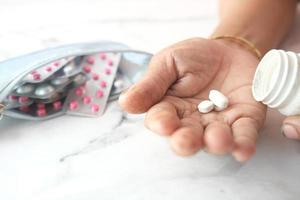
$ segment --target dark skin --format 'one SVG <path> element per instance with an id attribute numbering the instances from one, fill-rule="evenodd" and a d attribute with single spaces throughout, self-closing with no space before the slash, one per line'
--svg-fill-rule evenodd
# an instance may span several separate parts
<path id="1" fill-rule="evenodd" d="M 243 161 L 249 158 L 255 151 L 255 143 L 259 129 L 262 125 L 265 118 L 266 108 L 262 105 L 254 100 L 251 94 L 251 87 L 252 79 L 258 60 L 253 54 L 242 47 L 221 41 L 214 41 L 200 38 L 196 38 L 180 42 L 163 50 L 152 59 L 147 75 L 136 85 L 129 89 L 120 99 L 120 104 L 128 111 L 134 113 L 147 112 L 145 124 L 149 129 L 160 134 L 170 136 L 171 140 L 171 145 L 175 152 L 184 156 L 193 154 L 202 148 L 206 148 L 207 151 L 216 154 L 223 154 L 232 152 L 238 160 Z M 201 100 L 207 99 L 209 90 L 216 89 L 228 96 L 230 104 L 229 108 L 221 112 L 212 112 L 208 114 L 202 114 L 197 110 L 197 106 Z"/>
<path id="2" fill-rule="evenodd" d="M 170 137 L 171 148 L 178 154 L 184 156 L 192 155 L 202 149 L 217 155 L 231 153 L 237 160 L 242 162 L 248 160 L 255 152 L 256 142 L 260 128 L 264 125 L 266 113 L 266 107 L 254 100 L 251 91 L 251 87 L 254 73 L 259 60 L 255 54 L 248 48 L 233 41 L 225 40 L 215 40 L 199 38 L 193 38 L 175 44 L 157 53 L 151 60 L 148 71 L 144 78 L 120 96 L 119 103 L 124 110 L 131 113 L 147 113 L 145 120 L 145 126 L 154 132 Z M 235 0 L 231 0 L 226 5 L 223 0 L 223 8 L 221 14 L 221 21 L 213 35 L 231 35 L 243 37 L 255 44 L 262 53 L 277 45 L 288 30 L 292 20 L 296 2 L 295 0 L 279 1 L 267 0 L 263 1 L 257 0 L 247 0 L 242 2 Z M 208 92 L 212 89 L 217 89 L 229 98 L 229 105 L 226 110 L 219 112 L 214 111 L 207 114 L 202 114 L 196 109 L 200 101 L 208 98 Z M 281 27 L 280 31 L 264 34 L 258 29 L 267 26 L 271 28 L 276 27 L 281 21 Z M 257 15 L 272 14 L 276 11 L 280 12 L 276 16 L 268 17 L 262 22 L 253 22 L 253 18 Z M 230 15 L 226 14 L 225 10 L 231 10 Z M 260 9 L 267 4 L 268 8 Z M 243 7 L 247 8 L 242 13 Z"/>

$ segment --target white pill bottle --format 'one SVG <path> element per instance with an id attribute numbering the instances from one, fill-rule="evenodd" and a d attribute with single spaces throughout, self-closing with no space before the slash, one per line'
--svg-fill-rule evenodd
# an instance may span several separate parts
<path id="1" fill-rule="evenodd" d="M 252 87 L 252 92 L 255 100 L 259 101 L 271 108 L 277 109 L 281 114 L 288 116 L 300 114 L 300 55 L 296 53 L 288 51 L 280 50 L 274 50 L 269 51 L 262 59 L 258 65 L 255 74 Z"/>

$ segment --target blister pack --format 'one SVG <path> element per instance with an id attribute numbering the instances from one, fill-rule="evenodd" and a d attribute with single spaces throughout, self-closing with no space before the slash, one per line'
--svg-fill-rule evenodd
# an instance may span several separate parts
<path id="1" fill-rule="evenodd" d="M 68 57 L 70 58 L 64 58 L 53 62 L 38 68 L 32 71 L 25 77 L 24 77 L 23 81 L 29 83 L 37 83 L 42 82 L 65 66 L 67 64 L 74 58 L 72 57 Z"/>
<path id="2" fill-rule="evenodd" d="M 89 77 L 85 84 L 72 90 L 67 97 L 65 106 L 68 114 L 86 116 L 96 116 L 101 115 L 104 111 L 110 92 L 112 86 L 117 72 L 122 55 L 119 53 L 109 53 L 105 54 L 103 53 L 87 56 L 84 60 L 83 70 Z"/>
<path id="3" fill-rule="evenodd" d="M 120 43 L 106 42 L 88 43 L 70 45 L 44 50 L 8 60 L 0 63 L 0 116 L 5 115 L 16 118 L 36 120 L 41 120 L 53 118 L 64 114 L 82 116 L 95 117 L 103 114 L 108 102 L 114 100 L 119 96 L 121 92 L 135 82 L 137 75 L 143 74 L 151 57 L 151 54 L 139 51 L 135 51 Z"/>

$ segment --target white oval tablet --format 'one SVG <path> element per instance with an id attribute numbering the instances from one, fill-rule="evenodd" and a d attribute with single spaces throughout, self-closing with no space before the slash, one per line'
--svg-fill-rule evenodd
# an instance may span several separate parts
<path id="1" fill-rule="evenodd" d="M 211 90 L 209 94 L 209 100 L 212 101 L 215 106 L 215 110 L 217 111 L 221 111 L 227 108 L 228 106 L 229 101 L 228 99 L 225 95 L 220 92 L 216 90 Z"/>
<path id="2" fill-rule="evenodd" d="M 198 108 L 199 112 L 203 113 L 207 113 L 213 110 L 214 109 L 214 105 L 213 102 L 212 102 L 208 100 L 203 100 L 205 101 L 200 102 L 198 106 Z"/>

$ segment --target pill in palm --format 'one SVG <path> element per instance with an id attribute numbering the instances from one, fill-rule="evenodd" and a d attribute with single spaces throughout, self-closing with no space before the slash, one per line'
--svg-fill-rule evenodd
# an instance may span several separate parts
<path id="1" fill-rule="evenodd" d="M 203 113 L 207 113 L 213 110 L 214 109 L 214 105 L 212 101 L 208 100 L 203 100 L 205 101 L 201 101 L 198 106 L 198 108 L 199 112 Z"/>
<path id="2" fill-rule="evenodd" d="M 215 110 L 217 111 L 221 111 L 227 108 L 228 106 L 228 101 L 229 103 L 228 99 L 225 95 L 220 92 L 216 90 L 211 90 L 209 94 L 209 99 L 215 106 Z"/>

